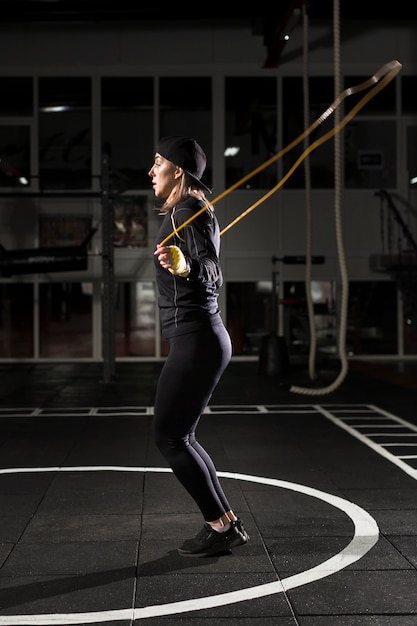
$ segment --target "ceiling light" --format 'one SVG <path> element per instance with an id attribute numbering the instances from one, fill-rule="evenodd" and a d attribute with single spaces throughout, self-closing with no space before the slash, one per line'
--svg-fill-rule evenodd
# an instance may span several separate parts
<path id="1" fill-rule="evenodd" d="M 239 147 L 235 146 L 230 146 L 225 149 L 224 156 L 227 157 L 231 157 L 235 156 L 239 153 L 240 149 Z"/>

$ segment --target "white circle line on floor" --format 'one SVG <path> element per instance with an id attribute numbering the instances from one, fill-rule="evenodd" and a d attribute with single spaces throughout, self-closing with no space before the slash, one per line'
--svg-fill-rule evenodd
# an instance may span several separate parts
<path id="1" fill-rule="evenodd" d="M 217 607 L 280 593 L 312 582 L 331 575 L 341 570 L 362 558 L 376 543 L 379 537 L 379 529 L 375 520 L 363 509 L 353 503 L 334 495 L 303 485 L 271 478 L 219 471 L 218 475 L 225 478 L 268 485 L 298 492 L 319 499 L 344 512 L 354 524 L 354 536 L 347 546 L 341 551 L 317 566 L 289 577 L 283 580 L 216 595 L 171 603 L 143 607 L 94 612 L 75 613 L 33 614 L 0 616 L 0 626 L 20 626 L 33 625 L 40 626 L 102 623 L 111 621 L 134 620 L 170 615 Z M 154 467 L 93 466 L 78 466 L 72 467 L 6 468 L 0 469 L 0 474 L 10 474 L 48 472 L 70 472 L 107 471 L 171 473 L 171 468 Z"/>

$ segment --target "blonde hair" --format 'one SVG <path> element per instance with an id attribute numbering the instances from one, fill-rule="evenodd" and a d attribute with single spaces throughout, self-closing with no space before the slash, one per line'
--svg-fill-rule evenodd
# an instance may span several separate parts
<path id="1" fill-rule="evenodd" d="M 180 181 L 173 195 L 166 201 L 163 204 L 158 210 L 160 214 L 165 214 L 174 207 L 179 205 L 184 200 L 190 197 L 194 197 L 204 202 L 210 210 L 214 211 L 214 207 L 208 201 L 203 190 L 193 178 L 188 173 L 184 171 Z"/>

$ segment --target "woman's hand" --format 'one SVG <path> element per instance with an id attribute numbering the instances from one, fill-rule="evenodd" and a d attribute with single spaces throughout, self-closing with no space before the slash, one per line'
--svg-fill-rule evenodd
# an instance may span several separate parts
<path id="1" fill-rule="evenodd" d="M 158 260 L 162 267 L 169 270 L 172 274 L 184 277 L 188 277 L 190 270 L 185 257 L 180 248 L 176 246 L 162 246 L 158 244 L 154 253 L 154 254 L 158 256 Z"/>
<path id="2" fill-rule="evenodd" d="M 158 260 L 161 266 L 166 269 L 171 269 L 173 265 L 173 259 L 171 250 L 169 246 L 162 246 L 158 244 L 154 253 L 158 258 Z"/>

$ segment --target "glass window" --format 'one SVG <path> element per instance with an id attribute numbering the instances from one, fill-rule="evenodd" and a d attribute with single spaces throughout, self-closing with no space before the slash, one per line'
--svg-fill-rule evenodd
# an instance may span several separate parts
<path id="1" fill-rule="evenodd" d="M 56 283 L 40 283 L 39 288 L 39 317 L 40 321 L 39 338 L 39 357 L 44 358 L 67 358 L 92 357 L 92 283 Z"/>
<path id="2" fill-rule="evenodd" d="M 0 103 L 0 116 L 12 117 L 21 116 L 26 116 L 28 117 L 33 115 L 33 79 L 30 77 L 0 77 L 0 90 L 1 94 Z"/>
<path id="3" fill-rule="evenodd" d="M 2 124 L 0 120 L 0 187 L 22 188 L 27 187 L 30 183 L 31 175 L 30 152 L 30 136 L 31 130 L 29 125 Z"/>
<path id="4" fill-rule="evenodd" d="M 92 220 L 90 215 L 68 214 L 57 214 L 44 213 L 39 216 L 39 243 L 40 247 L 54 247 L 81 246 L 87 239 L 90 235 L 92 226 L 91 225 Z"/>
<path id="5" fill-rule="evenodd" d="M 409 187 L 415 190 L 417 185 L 417 125 L 408 125 L 406 131 L 406 166 L 407 182 Z"/>
<path id="6" fill-rule="evenodd" d="M 415 115 L 417 110 L 417 76 L 400 76 L 401 84 L 401 91 L 402 113 L 407 114 Z"/>
<path id="7" fill-rule="evenodd" d="M 41 77 L 39 81 L 39 164 L 40 186 L 42 190 L 59 190 L 92 189 L 92 150 L 91 79 L 87 77 L 76 78 L 72 77 L 59 78 Z"/>
<path id="8" fill-rule="evenodd" d="M 246 77 L 226 77 L 225 82 L 225 144 L 226 186 L 230 187 L 261 165 L 277 152 L 277 82 L 275 77 Z M 241 187 L 247 189 L 271 188 L 277 183 L 276 166 L 272 165 L 250 178 Z"/>
<path id="9" fill-rule="evenodd" d="M 397 160 L 396 135 L 396 125 L 394 121 L 378 121 L 353 119 L 345 129 L 344 139 L 345 169 L 345 188 L 355 188 L 384 189 L 396 187 L 396 164 Z"/>
<path id="10" fill-rule="evenodd" d="M 34 337 L 33 326 L 34 322 L 33 313 L 33 284 L 12 283 L 8 284 L 0 284 L 0 358 L 33 358 L 33 347 Z"/>
<path id="11" fill-rule="evenodd" d="M 102 144 L 110 149 L 110 159 L 112 174 L 112 184 L 116 191 L 149 188 L 149 181 L 148 172 L 152 163 L 154 140 L 153 77 L 103 77 L 101 83 L 101 128 Z"/>
<path id="12" fill-rule="evenodd" d="M 117 247 L 143 247 L 148 245 L 148 197 L 145 195 L 120 195 L 114 199 L 114 245 Z"/>
<path id="13" fill-rule="evenodd" d="M 282 116 L 283 130 L 283 147 L 288 147 L 293 141 L 298 143 L 283 156 L 283 176 L 295 168 L 284 184 L 285 189 L 305 189 L 305 159 L 296 165 L 297 161 L 309 145 L 318 140 L 334 127 L 334 117 L 331 115 L 321 123 L 309 134 L 304 145 L 303 134 L 329 107 L 335 99 L 333 77 L 310 77 L 308 87 L 308 99 L 309 121 L 306 129 L 304 118 L 305 99 L 303 87 L 303 81 L 301 77 L 283 77 L 283 112 Z M 334 143 L 331 139 L 322 143 L 308 155 L 312 188 L 321 188 L 325 189 L 334 187 Z"/>
<path id="14" fill-rule="evenodd" d="M 116 337 L 115 350 L 116 357 L 156 356 L 156 295 L 155 284 L 151 281 L 142 281 L 140 282 L 118 282 L 117 291 L 115 318 Z"/>
<path id="15" fill-rule="evenodd" d="M 167 135 L 180 135 L 193 137 L 202 145 L 207 157 L 207 166 L 203 178 L 204 183 L 211 188 L 212 181 L 212 90 L 210 77 L 162 77 L 159 82 L 159 133 L 161 137 Z M 150 152 L 149 168 L 153 160 L 153 147 Z"/>
<path id="16" fill-rule="evenodd" d="M 272 281 L 259 282 L 228 282 L 226 286 L 226 302 L 227 312 L 226 325 L 231 337 L 234 356 L 243 355 L 255 355 L 259 354 L 262 338 L 266 333 L 271 331 L 272 285 Z"/>
<path id="17" fill-rule="evenodd" d="M 277 289 L 273 292 L 272 281 L 259 281 L 255 282 L 227 282 L 227 317 L 226 324 L 231 336 L 234 356 L 241 355 L 256 355 L 260 353 L 263 338 L 271 334 L 280 334 L 281 329 L 288 348 L 292 354 L 307 354 L 310 346 L 310 328 L 305 288 L 305 282 L 285 282 L 283 286 L 283 296 L 281 299 Z M 331 281 L 311 281 L 311 288 L 317 344 L 319 349 L 325 351 L 335 351 L 336 341 L 336 331 L 335 284 Z M 279 317 L 282 313 L 282 324 L 279 324 Z"/>
<path id="18" fill-rule="evenodd" d="M 310 323 L 305 281 L 289 281 L 284 283 L 284 296 L 281 301 L 283 320 L 283 331 L 288 347 L 292 354 L 308 354 L 311 343 Z M 311 300 L 313 307 L 315 338 L 318 352 L 332 353 L 336 352 L 337 333 L 336 324 L 335 283 L 331 281 L 321 281 L 311 280 Z"/>
<path id="19" fill-rule="evenodd" d="M 289 281 L 284 283 L 284 296 L 281 301 L 283 318 L 283 330 L 288 347 L 292 354 L 308 354 L 311 343 L 310 323 L 305 281 Z M 326 353 L 332 353 L 336 352 L 337 335 L 336 322 L 335 285 L 334 281 L 311 281 L 311 299 L 313 307 L 315 337 L 318 351 Z"/>
<path id="20" fill-rule="evenodd" d="M 354 355 L 375 354 L 397 354 L 397 287 L 395 281 L 350 281 L 349 286 L 349 299 L 347 337 L 347 350 Z"/>
<path id="21" fill-rule="evenodd" d="M 417 301 L 415 285 L 415 278 L 412 273 L 407 279 L 401 281 L 401 293 L 403 308 L 403 342 L 404 354 L 417 354 Z"/>
<path id="22" fill-rule="evenodd" d="M 396 111 L 396 79 L 390 82 L 380 91 L 369 100 L 366 103 L 360 110 L 360 115 L 365 115 L 369 114 L 376 115 L 393 115 Z M 349 112 L 364 96 L 370 92 L 375 85 L 374 84 L 366 89 L 348 96 L 344 101 L 344 105 L 345 113 Z M 368 80 L 371 76 L 347 76 L 344 80 L 344 88 L 351 88 L 360 85 Z"/>

